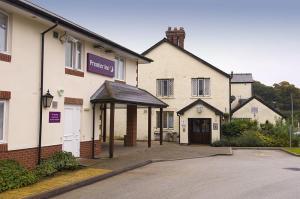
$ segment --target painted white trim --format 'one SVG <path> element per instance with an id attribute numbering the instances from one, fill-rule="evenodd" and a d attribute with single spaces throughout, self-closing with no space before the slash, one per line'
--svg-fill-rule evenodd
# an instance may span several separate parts
<path id="1" fill-rule="evenodd" d="M 120 60 L 123 60 L 124 70 L 124 79 L 119 79 L 116 74 L 117 74 L 117 70 L 115 66 L 115 74 L 114 79 L 118 81 L 126 82 L 126 59 L 122 57 L 117 57 L 119 56 L 115 57 L 115 63 L 118 64 Z"/>
<path id="2" fill-rule="evenodd" d="M 4 139 L 0 140 L 0 144 L 8 143 L 7 142 L 7 128 L 6 130 L 7 124 L 7 119 L 8 121 L 7 116 L 8 118 L 7 111 L 7 102 L 2 100 L 0 100 L 0 103 L 3 104 L 4 104 L 3 120 L 3 138 Z"/>
<path id="3" fill-rule="evenodd" d="M 7 21 L 6 36 L 6 49 L 5 51 L 1 51 L 0 49 L 0 53 L 1 53 L 5 54 L 10 55 L 9 45 L 10 39 L 10 35 L 11 19 L 10 15 L 6 12 L 2 10 L 0 10 L 0 14 L 1 12 L 2 14 L 7 16 Z"/>

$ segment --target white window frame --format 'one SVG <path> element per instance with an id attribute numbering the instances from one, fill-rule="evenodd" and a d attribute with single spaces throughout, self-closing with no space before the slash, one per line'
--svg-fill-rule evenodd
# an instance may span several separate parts
<path id="1" fill-rule="evenodd" d="M 0 50 L 0 53 L 9 54 L 9 40 L 10 36 L 9 38 L 10 30 L 10 15 L 7 13 L 1 10 L 0 9 L 1 14 L 6 15 L 7 17 L 7 21 L 6 36 L 6 47 L 5 45 L 6 50 L 4 51 Z"/>
<path id="2" fill-rule="evenodd" d="M 115 57 L 115 80 L 121 81 L 125 82 L 126 80 L 126 59 L 122 57 Z M 121 79 L 118 74 L 119 72 L 119 64 L 121 61 L 122 60 L 123 62 L 124 72 L 123 76 L 124 74 L 124 79 Z"/>
<path id="3" fill-rule="evenodd" d="M 211 95 L 211 78 L 192 78 L 191 81 L 191 93 L 192 97 L 210 97 Z M 196 80 L 197 82 L 197 94 L 195 95 L 194 96 L 193 87 L 193 80 Z M 201 94 L 200 96 L 199 91 L 199 82 L 200 80 L 203 81 L 203 95 Z M 209 82 L 209 89 L 208 87 L 209 91 L 208 89 L 209 94 L 205 94 L 206 80 L 210 81 Z"/>
<path id="4" fill-rule="evenodd" d="M 0 103 L 3 103 L 4 104 L 3 117 L 3 139 L 0 139 L 0 144 L 2 144 L 6 143 L 6 130 L 7 114 L 7 102 L 2 100 L 0 100 Z"/>
<path id="5" fill-rule="evenodd" d="M 166 113 L 167 117 L 166 123 L 167 121 L 166 127 L 162 127 L 164 128 L 162 129 L 166 129 L 170 130 L 174 129 L 174 127 L 175 119 L 174 114 L 175 116 L 174 111 L 163 111 L 163 116 L 164 118 L 164 113 Z M 156 128 L 160 128 L 159 125 L 160 124 L 158 118 L 159 120 L 160 114 L 160 113 L 158 110 L 156 113 L 156 121 L 157 119 L 156 123 L 157 121 L 156 126 Z M 169 114 L 172 113 L 173 113 L 173 127 L 168 126 L 170 125 L 169 122 Z M 163 126 L 164 126 L 164 119 L 163 121 Z"/>
<path id="6" fill-rule="evenodd" d="M 69 37 L 65 43 L 65 67 L 68 68 L 75 70 L 82 71 L 83 71 L 83 43 L 79 40 L 76 39 L 72 37 Z M 72 47 L 71 58 L 71 66 L 68 66 L 66 63 L 66 52 L 67 54 L 66 47 L 67 43 L 71 43 Z M 80 51 L 80 63 L 78 63 L 78 53 L 77 55 L 78 42 L 81 46 Z M 80 64 L 80 68 L 79 69 L 78 64 Z"/>
<path id="7" fill-rule="evenodd" d="M 167 78 L 163 79 L 157 79 L 156 82 L 156 96 L 159 97 L 174 97 L 174 79 L 170 78 Z M 168 82 L 167 84 L 167 95 L 162 94 L 165 93 L 164 90 L 163 81 L 167 81 Z M 169 82 L 172 82 L 172 88 L 169 87 L 170 83 Z"/>

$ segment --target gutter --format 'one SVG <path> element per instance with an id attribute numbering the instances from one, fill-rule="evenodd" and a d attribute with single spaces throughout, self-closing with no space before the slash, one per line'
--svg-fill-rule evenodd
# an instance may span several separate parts
<path id="1" fill-rule="evenodd" d="M 232 105 L 231 100 L 231 94 L 232 90 L 231 87 L 232 81 L 231 83 L 233 76 L 233 72 L 231 72 L 231 74 L 229 78 L 229 122 L 231 122 L 232 116 L 231 111 L 232 107 L 231 103 Z"/>
<path id="2" fill-rule="evenodd" d="M 41 40 L 42 44 L 41 53 L 41 61 L 40 82 L 40 99 L 39 116 L 39 132 L 38 149 L 38 164 L 42 163 L 41 162 L 41 156 L 42 138 L 42 123 L 43 117 L 42 113 L 43 109 L 43 98 L 44 80 L 44 57 L 45 39 L 45 34 L 52 30 L 58 26 L 58 23 L 56 23 L 56 24 L 41 33 Z"/>

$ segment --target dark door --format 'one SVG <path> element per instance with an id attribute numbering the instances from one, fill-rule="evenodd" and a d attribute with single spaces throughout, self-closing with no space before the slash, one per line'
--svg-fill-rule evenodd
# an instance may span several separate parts
<path id="1" fill-rule="evenodd" d="M 189 142 L 192 144 L 210 144 L 211 142 L 211 119 L 205 118 L 190 118 L 189 120 L 188 118 L 189 138 Z"/>

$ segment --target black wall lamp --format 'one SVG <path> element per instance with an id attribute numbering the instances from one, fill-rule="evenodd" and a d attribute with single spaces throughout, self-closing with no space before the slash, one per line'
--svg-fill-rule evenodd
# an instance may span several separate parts
<path id="1" fill-rule="evenodd" d="M 43 104 L 44 108 L 47 108 L 51 106 L 52 102 L 54 97 L 50 94 L 49 89 L 46 94 L 42 96 L 43 100 Z"/>

